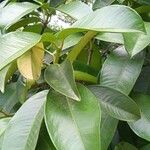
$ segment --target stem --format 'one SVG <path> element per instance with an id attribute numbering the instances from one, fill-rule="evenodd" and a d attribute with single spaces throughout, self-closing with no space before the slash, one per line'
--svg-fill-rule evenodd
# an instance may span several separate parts
<path id="1" fill-rule="evenodd" d="M 75 47 L 74 45 L 74 47 L 68 55 L 67 58 L 72 62 L 75 60 L 82 50 L 87 44 L 97 33 L 98 32 L 92 31 L 88 31 L 85 35 L 85 36 L 81 38 L 81 39 Z"/>
<path id="2" fill-rule="evenodd" d="M 77 80 L 82 81 L 86 81 L 87 82 L 96 84 L 97 82 L 97 78 L 96 77 L 84 72 L 78 71 L 74 71 L 76 81 Z"/>

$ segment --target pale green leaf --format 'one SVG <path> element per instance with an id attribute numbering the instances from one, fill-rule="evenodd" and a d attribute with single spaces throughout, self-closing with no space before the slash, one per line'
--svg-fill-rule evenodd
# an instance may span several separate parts
<path id="1" fill-rule="evenodd" d="M 40 35 L 34 33 L 24 32 L 12 32 L 7 34 L 6 34 L 0 37 L 0 46 L 1 44 L 0 51 L 0 57 L 1 55 L 0 64 L 0 70 L 19 57 L 35 45 L 40 41 L 41 37 Z"/>
<path id="2" fill-rule="evenodd" d="M 16 150 L 35 150 L 36 145 L 38 138 L 39 133 L 43 117 L 44 111 L 44 105 L 46 98 L 47 92 L 49 91 L 43 91 L 41 92 L 40 92 L 28 99 L 17 112 L 12 118 L 9 123 L 7 128 L 5 131 L 4 137 L 2 145 L 2 150 L 7 150 L 11 148 L 11 149 Z"/>

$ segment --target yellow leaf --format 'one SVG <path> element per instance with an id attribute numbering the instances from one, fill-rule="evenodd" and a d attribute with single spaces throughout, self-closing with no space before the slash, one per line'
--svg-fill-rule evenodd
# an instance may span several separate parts
<path id="1" fill-rule="evenodd" d="M 33 80 L 37 80 L 40 76 L 41 72 L 42 63 L 44 55 L 44 50 L 43 43 L 38 43 L 38 44 L 33 47 L 33 48 L 28 51 L 17 60 L 17 62 L 18 68 L 20 72 L 25 78 Z"/>

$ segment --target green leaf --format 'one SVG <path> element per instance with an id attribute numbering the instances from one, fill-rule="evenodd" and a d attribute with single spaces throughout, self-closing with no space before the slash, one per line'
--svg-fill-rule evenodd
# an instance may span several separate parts
<path id="1" fill-rule="evenodd" d="M 138 150 L 136 147 L 126 142 L 122 142 L 118 144 L 115 148 L 115 150 Z"/>
<path id="2" fill-rule="evenodd" d="M 111 53 L 109 57 L 108 57 L 103 65 L 101 72 L 100 83 L 102 85 L 110 87 L 120 91 L 128 95 L 132 89 L 141 71 L 142 66 L 144 61 L 144 58 L 143 53 L 142 53 L 131 59 L 125 50 L 124 47 L 119 47 Z"/>
<path id="3" fill-rule="evenodd" d="M 132 9 L 129 7 L 121 5 L 114 5 L 110 6 L 107 6 L 97 10 L 83 17 L 77 21 L 69 28 L 62 31 L 58 36 L 60 38 L 64 38 L 70 34 L 72 33 L 90 30 L 98 32 L 122 32 L 120 33 L 127 32 L 145 32 L 144 22 L 143 22 L 141 17 Z M 127 20 L 129 21 L 126 21 Z"/>
<path id="4" fill-rule="evenodd" d="M 81 97 L 81 101 L 80 102 L 74 101 L 54 91 L 50 91 L 47 98 L 47 102 L 45 108 L 45 119 L 48 131 L 52 140 L 55 145 L 57 149 L 74 150 L 90 150 L 92 149 L 96 150 L 100 150 L 100 118 L 100 108 L 96 98 L 88 89 L 81 85 L 78 85 L 78 89 L 80 93 Z"/>
<path id="5" fill-rule="evenodd" d="M 0 15 L 0 28 L 4 28 L 6 29 L 10 27 L 11 25 L 15 23 L 24 16 L 28 14 L 34 10 L 36 10 L 39 6 L 32 3 L 27 2 L 24 2 L 20 3 L 10 3 L 2 9 L 1 8 Z"/>
<path id="6" fill-rule="evenodd" d="M 61 64 L 60 65 L 58 64 L 54 64 L 47 67 L 47 69 L 46 69 L 44 74 L 46 82 L 55 90 L 60 93 L 66 96 L 79 101 L 80 100 L 80 96 L 77 89 L 75 81 L 73 74 L 73 69 L 71 63 L 67 60 L 65 61 Z"/>
<path id="7" fill-rule="evenodd" d="M 0 136 L 4 133 L 11 118 L 9 116 L 8 118 L 4 118 L 0 119 Z"/>
<path id="8" fill-rule="evenodd" d="M 101 149 L 103 150 L 107 150 L 109 145 L 110 144 L 115 133 L 117 128 L 118 122 L 118 120 L 112 117 L 106 113 L 104 112 L 106 111 L 102 110 L 102 115 L 101 126 L 100 130 L 101 128 L 100 132 L 101 130 Z"/>
<path id="9" fill-rule="evenodd" d="M 3 142 L 2 147 L 3 150 L 7 150 L 11 148 L 11 149 L 16 150 L 16 149 L 23 150 L 33 150 L 35 149 L 38 138 L 38 136 L 40 129 L 43 117 L 44 108 L 44 104 L 46 99 L 47 91 L 43 91 L 41 92 L 40 92 L 28 99 L 17 112 L 10 121 L 6 130 L 5 131 L 4 138 Z"/>
<path id="10" fill-rule="evenodd" d="M 148 0 L 137 0 L 138 3 L 143 4 L 150 5 L 150 1 Z"/>
<path id="11" fill-rule="evenodd" d="M 1 2 L 0 5 L 0 12 L 4 6 L 5 8 L 5 6 L 8 2 L 10 0 L 5 0 Z"/>
<path id="12" fill-rule="evenodd" d="M 146 22 L 148 23 L 145 22 L 146 34 L 141 34 L 135 33 L 129 34 L 131 33 L 125 33 L 124 35 L 125 47 L 128 52 L 130 55 L 132 57 L 141 51 L 147 46 L 150 44 L 150 23 Z"/>
<path id="13" fill-rule="evenodd" d="M 136 92 L 133 96 L 132 94 L 133 99 L 136 101 L 140 108 L 141 112 L 141 119 L 137 120 L 138 121 L 128 123 L 130 127 L 136 134 L 142 138 L 146 139 L 146 140 L 150 141 L 150 127 L 149 129 L 150 123 L 150 115 L 149 117 L 150 111 L 150 100 L 149 102 L 150 98 L 150 95 L 136 94 Z"/>
<path id="14" fill-rule="evenodd" d="M 144 145 L 141 149 L 140 147 L 140 150 L 149 150 L 150 148 L 150 144 L 146 144 L 148 145 Z"/>
<path id="15" fill-rule="evenodd" d="M 6 66 L 13 61 L 22 55 L 31 48 L 35 45 L 40 41 L 41 37 L 40 35 L 34 33 L 22 32 L 10 32 L 12 33 L 5 34 L 5 35 L 0 37 L 0 43 L 1 47 L 0 54 L 1 57 L 0 62 L 0 70 L 4 67 Z"/>
<path id="16" fill-rule="evenodd" d="M 73 1 L 67 4 L 64 4 L 56 8 L 57 10 L 62 12 L 68 15 L 77 20 L 78 19 L 82 18 L 83 17 L 92 12 L 93 12 L 91 8 L 89 6 L 82 2 L 75 0 L 77 1 Z"/>
<path id="17" fill-rule="evenodd" d="M 50 0 L 50 7 L 57 7 L 62 4 L 66 2 L 66 0 Z"/>
<path id="18" fill-rule="evenodd" d="M 95 0 L 94 4 L 93 5 L 93 10 L 100 9 L 98 8 L 104 7 L 113 3 L 115 0 Z"/>
<path id="19" fill-rule="evenodd" d="M 95 38 L 96 39 L 103 41 L 115 43 L 124 44 L 124 42 L 123 35 L 120 33 L 100 33 L 96 35 Z"/>
<path id="20" fill-rule="evenodd" d="M 135 86 L 134 87 L 134 91 L 137 92 L 145 94 L 150 94 L 150 66 L 147 66 L 143 67 L 140 75 L 137 81 L 136 82 Z"/>
<path id="21" fill-rule="evenodd" d="M 3 94 L 5 90 L 5 86 L 8 80 L 12 77 L 13 73 L 17 70 L 17 67 L 16 62 L 13 63 L 7 66 L 1 70 L 0 71 L 0 84 L 1 82 L 0 86 L 0 90 Z"/>
<path id="22" fill-rule="evenodd" d="M 17 96 L 16 93 L 17 89 L 16 91 L 16 83 L 11 83 L 13 84 L 10 84 L 6 86 L 6 90 L 4 94 L 2 93 L 0 93 L 0 118 L 2 117 L 6 117 L 15 112 L 15 107 L 16 105 L 19 101 Z"/>
<path id="23" fill-rule="evenodd" d="M 44 54 L 44 48 L 43 43 L 38 43 L 27 52 L 23 55 L 17 60 L 18 68 L 22 75 L 27 79 L 31 80 L 35 80 L 39 79 L 40 75 L 41 75 L 41 71 L 43 62 Z"/>
<path id="24" fill-rule="evenodd" d="M 36 150 L 56 150 L 56 149 L 53 144 L 50 138 L 46 128 L 45 124 L 43 123 L 41 128 L 39 137 L 38 142 L 36 146 Z"/>
<path id="25" fill-rule="evenodd" d="M 98 98 L 102 108 L 106 112 L 111 116 L 120 120 L 129 121 L 134 121 L 140 118 L 140 113 L 139 109 L 137 105 L 131 98 L 116 90 L 103 86 L 95 85 L 96 86 L 91 86 L 89 87 L 90 89 L 95 95 Z"/>

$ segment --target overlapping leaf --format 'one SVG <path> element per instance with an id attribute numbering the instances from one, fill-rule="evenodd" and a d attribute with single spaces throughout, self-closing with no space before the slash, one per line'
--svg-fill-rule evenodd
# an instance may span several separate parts
<path id="1" fill-rule="evenodd" d="M 39 6 L 32 3 L 27 2 L 24 2 L 20 3 L 10 3 L 2 9 L 0 11 L 0 28 L 7 28 L 9 27 L 16 22 L 21 18 L 27 14 L 33 11 L 34 10 L 36 10 Z"/>
<path id="2" fill-rule="evenodd" d="M 57 149 L 74 150 L 89 150 L 93 149 L 96 150 L 100 150 L 100 118 L 100 108 L 98 102 L 96 98 L 88 89 L 81 85 L 78 85 L 78 89 L 80 93 L 81 97 L 81 101 L 80 102 L 74 101 L 54 91 L 50 91 L 47 98 L 47 101 L 45 109 L 45 119 L 48 131 L 52 140 L 55 145 Z"/>
<path id="3" fill-rule="evenodd" d="M 120 92 L 116 90 L 103 86 L 96 85 L 98 86 L 91 86 L 89 87 L 90 89 L 95 95 L 99 100 L 101 104 L 101 105 L 105 112 L 106 112 L 111 116 L 118 119 L 128 121 L 134 121 L 140 118 L 140 112 L 137 105 L 136 104 L 132 99 Z"/>
<path id="4" fill-rule="evenodd" d="M 34 33 L 22 32 L 10 32 L 12 33 L 5 34 L 5 35 L 0 37 L 0 46 L 1 44 L 0 51 L 0 57 L 1 55 L 0 64 L 0 70 L 4 67 L 6 66 L 17 58 L 19 57 L 35 45 L 40 41 L 41 37 L 40 35 Z"/>
<path id="5" fill-rule="evenodd" d="M 120 47 L 118 48 L 112 52 L 103 65 L 101 73 L 100 84 L 106 86 L 113 88 L 122 92 L 128 95 L 132 89 L 141 71 L 142 66 L 144 61 L 144 57 L 143 53 L 142 53 L 131 59 L 125 50 L 124 47 Z"/>
<path id="6" fill-rule="evenodd" d="M 80 100 L 80 96 L 77 89 L 75 81 L 73 74 L 73 69 L 71 64 L 67 59 L 66 61 L 59 65 L 60 64 L 54 64 L 49 66 L 45 71 L 45 79 L 50 86 L 55 90 L 66 96 L 79 101 Z"/>
<path id="7" fill-rule="evenodd" d="M 24 104 L 14 116 L 9 123 L 7 128 L 5 131 L 4 137 L 2 145 L 2 149 L 5 150 L 11 149 L 28 150 L 33 150 L 35 149 L 38 138 L 39 130 L 40 132 L 41 123 L 43 118 L 44 110 L 44 105 L 46 98 L 47 92 L 49 91 L 42 91 L 33 96 L 28 100 Z"/>

